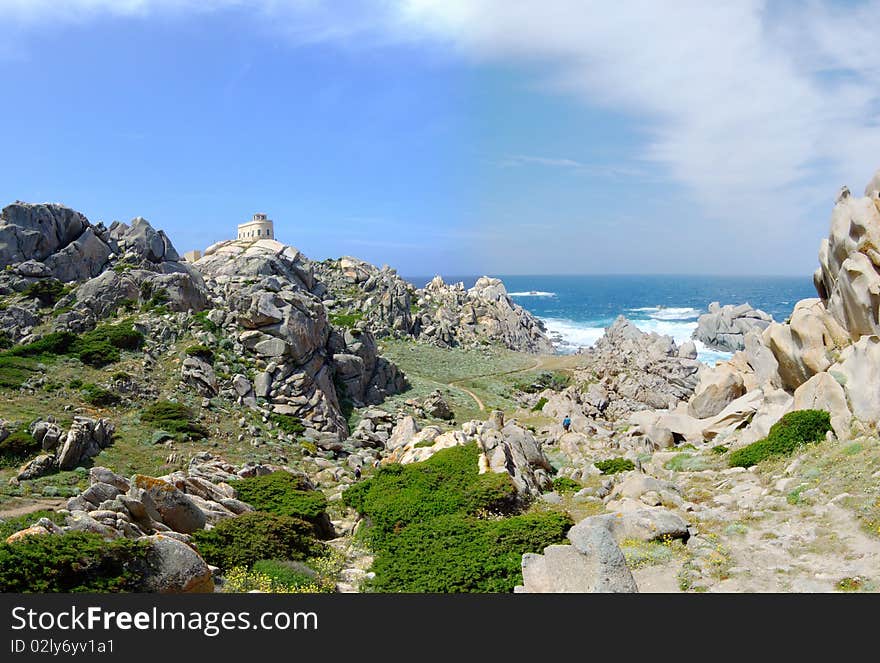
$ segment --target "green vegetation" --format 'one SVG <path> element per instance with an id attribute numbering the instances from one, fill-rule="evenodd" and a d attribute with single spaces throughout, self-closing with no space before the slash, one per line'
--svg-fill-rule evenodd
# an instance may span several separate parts
<path id="1" fill-rule="evenodd" d="M 532 409 L 533 412 L 540 412 L 548 402 L 548 399 L 544 397 L 540 398 Z"/>
<path id="2" fill-rule="evenodd" d="M 269 559 L 301 560 L 326 554 L 324 545 L 315 539 L 313 526 L 308 522 L 295 518 L 274 515 L 255 511 L 221 521 L 211 530 L 201 530 L 194 533 L 193 540 L 198 550 L 207 562 L 226 570 L 241 566 L 250 568 L 257 561 Z"/>
<path id="3" fill-rule="evenodd" d="M 514 384 L 514 388 L 523 392 L 533 394 L 549 389 L 555 391 L 562 391 L 570 385 L 571 381 L 571 376 L 566 373 L 556 371 L 548 372 L 539 373 L 533 380 L 529 381 L 518 382 Z"/>
<path id="4" fill-rule="evenodd" d="M 364 315 L 362 312 L 348 312 L 350 313 L 338 314 L 331 314 L 329 319 L 332 325 L 338 327 L 347 328 L 349 329 L 355 327 L 356 324 L 363 319 Z"/>
<path id="5" fill-rule="evenodd" d="M 326 497 L 319 491 L 309 489 L 305 479 L 284 471 L 278 471 L 270 474 L 246 478 L 232 483 L 238 494 L 239 499 L 253 506 L 256 510 L 274 515 L 298 518 L 312 524 L 315 529 L 315 534 L 321 538 L 332 538 L 333 529 L 326 511 L 327 507 Z"/>
<path id="6" fill-rule="evenodd" d="M 558 477 L 553 480 L 553 490 L 560 494 L 571 494 L 578 491 L 583 487 L 578 482 L 566 477 Z"/>
<path id="7" fill-rule="evenodd" d="M 635 469 L 635 465 L 631 460 L 620 457 L 594 462 L 594 464 L 603 474 L 608 475 L 614 474 Z"/>
<path id="8" fill-rule="evenodd" d="M 49 278 L 36 281 L 27 286 L 22 292 L 23 296 L 32 299 L 37 299 L 43 308 L 52 306 L 65 294 L 66 290 L 65 286 L 57 279 L 53 278 Z"/>
<path id="9" fill-rule="evenodd" d="M 343 495 L 344 502 L 368 517 L 371 524 L 365 534 L 375 553 L 373 590 L 392 592 L 467 592 L 510 591 L 521 579 L 521 557 L 524 552 L 538 552 L 548 545 L 561 541 L 572 522 L 566 515 L 554 512 L 520 514 L 523 507 L 508 474 L 478 474 L 478 452 L 476 443 L 442 450 L 423 463 L 382 466 L 372 478 L 350 487 Z"/>
<path id="10" fill-rule="evenodd" d="M 203 329 L 211 333 L 215 334 L 220 331 L 220 326 L 209 319 L 208 315 L 208 311 L 203 311 L 193 315 L 193 321 Z"/>
<path id="11" fill-rule="evenodd" d="M 95 533 L 73 532 L 62 535 L 30 536 L 10 544 L 0 543 L 0 586 L 6 592 L 37 593 L 108 592 L 137 591 L 147 560 L 148 544 L 125 538 L 108 541 Z"/>
<path id="12" fill-rule="evenodd" d="M 0 353 L 0 389 L 16 389 L 20 387 L 30 378 L 39 373 L 36 360 L 30 358 L 10 356 L 4 356 L 6 353 Z"/>
<path id="13" fill-rule="evenodd" d="M 705 459 L 699 455 L 695 455 L 687 453 L 680 453 L 675 456 L 665 463 L 664 468 L 677 472 L 700 471 L 708 469 L 709 465 Z"/>
<path id="14" fill-rule="evenodd" d="M 163 314 L 168 312 L 167 304 L 170 300 L 167 290 L 160 287 L 155 287 L 153 283 L 146 281 L 142 283 L 140 292 L 142 303 L 142 310 L 152 312 L 159 314 Z"/>
<path id="15" fill-rule="evenodd" d="M 121 399 L 117 394 L 107 389 L 97 385 L 89 383 L 82 386 L 84 394 L 84 400 L 88 403 L 97 407 L 108 407 L 119 403 Z"/>
<path id="16" fill-rule="evenodd" d="M 33 456 L 40 451 L 40 445 L 32 435 L 26 430 L 18 430 L 9 434 L 0 444 L 0 467 L 11 467 L 19 465 Z"/>
<path id="17" fill-rule="evenodd" d="M 831 430 L 830 416 L 828 412 L 817 410 L 801 410 L 786 414 L 777 423 L 772 426 L 767 437 L 731 453 L 729 459 L 730 467 L 750 467 L 766 459 L 776 456 L 789 456 L 799 447 L 812 442 L 818 442 L 824 439 L 827 432 Z"/>
<path id="18" fill-rule="evenodd" d="M 302 423 L 301 419 L 292 415 L 280 414 L 271 414 L 269 419 L 284 432 L 293 435 L 297 435 L 301 434 L 305 431 L 305 427 Z"/>
<path id="19" fill-rule="evenodd" d="M 200 358 L 210 364 L 213 364 L 214 360 L 214 353 L 212 349 L 202 344 L 196 344 L 186 348 L 185 353 L 188 356 L 192 356 Z"/>
<path id="20" fill-rule="evenodd" d="M 135 350 L 141 347 L 144 337 L 142 333 L 134 329 L 131 321 L 124 321 L 117 324 L 108 324 L 102 325 L 91 331 L 79 336 L 67 331 L 53 332 L 30 344 L 16 346 L 0 353 L 0 366 L 4 366 L 4 361 L 12 357 L 32 357 L 48 360 L 58 356 L 75 356 L 88 366 L 99 367 L 118 361 L 120 357 L 120 350 Z M 11 372 L 7 371 L 7 380 L 0 380 L 6 382 L 12 381 L 15 372 L 14 367 Z"/>
<path id="21" fill-rule="evenodd" d="M 180 403 L 164 400 L 155 402 L 143 410 L 140 416 L 142 422 L 153 424 L 156 428 L 176 434 L 179 439 L 202 439 L 208 437 L 209 433 L 206 428 L 196 422 L 194 413 L 187 407 Z"/>
<path id="22" fill-rule="evenodd" d="M 719 455 L 722 455 L 728 452 L 729 448 L 725 445 L 716 445 L 711 448 L 712 452 Z"/>
<path id="23" fill-rule="evenodd" d="M 29 527 L 40 519 L 45 517 L 57 524 L 62 524 L 64 521 L 64 516 L 54 511 L 46 510 L 41 510 L 24 515 L 0 520 L 0 541 L 3 541 L 11 535 L 21 530 Z"/>

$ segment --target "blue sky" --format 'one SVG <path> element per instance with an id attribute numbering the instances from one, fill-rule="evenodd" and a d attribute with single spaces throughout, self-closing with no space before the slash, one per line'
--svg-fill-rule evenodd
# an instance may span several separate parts
<path id="1" fill-rule="evenodd" d="M 878 15 L 876 3 L 767 3 L 745 0 L 732 9 L 699 2 L 596 3 L 584 0 L 530 2 L 402 0 L 203 0 L 0 0 L 0 22 L 5 26 L 0 65 L 5 100 L 0 109 L 4 153 L 0 161 L 0 200 L 60 201 L 104 222 L 141 215 L 168 232 L 181 252 L 233 236 L 235 225 L 260 210 L 276 220 L 276 235 L 316 259 L 346 254 L 397 267 L 403 274 L 656 273 L 810 274 L 837 189 L 846 182 L 858 193 L 880 163 L 877 118 L 880 62 L 865 18 Z"/>

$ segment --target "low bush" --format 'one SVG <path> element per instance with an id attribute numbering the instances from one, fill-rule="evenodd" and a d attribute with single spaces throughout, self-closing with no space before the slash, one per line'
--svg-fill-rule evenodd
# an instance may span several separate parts
<path id="1" fill-rule="evenodd" d="M 4 440 L 0 441 L 0 467 L 7 467 L 16 466 L 31 458 L 41 450 L 41 446 L 31 434 L 26 430 L 18 430 L 9 434 Z"/>
<path id="2" fill-rule="evenodd" d="M 521 580 L 521 557 L 524 552 L 541 552 L 545 546 L 562 541 L 572 523 L 566 515 L 553 512 L 518 515 L 523 506 L 507 473 L 478 473 L 479 452 L 475 443 L 442 450 L 423 463 L 381 466 L 372 477 L 349 488 L 343 494 L 344 502 L 369 518 L 370 525 L 365 534 L 375 553 L 373 590 L 386 592 L 468 592 L 511 591 Z"/>
<path id="3" fill-rule="evenodd" d="M 279 516 L 255 511 L 218 522 L 212 530 L 201 530 L 194 533 L 193 540 L 199 552 L 208 563 L 226 570 L 241 566 L 249 568 L 257 561 L 266 559 L 303 560 L 312 557 L 325 555 L 325 546 L 314 538 L 313 526 L 306 521 L 285 516 Z"/>
<path id="4" fill-rule="evenodd" d="M 208 311 L 203 311 L 193 315 L 194 322 L 200 326 L 204 330 L 215 334 L 220 331 L 220 326 L 208 318 Z"/>
<path id="5" fill-rule="evenodd" d="M 206 428 L 196 422 L 194 413 L 183 404 L 170 401 L 162 400 L 153 403 L 142 411 L 140 417 L 142 422 L 153 424 L 156 428 L 176 434 L 182 438 L 187 437 L 191 439 L 202 439 L 208 437 L 209 433 Z"/>
<path id="6" fill-rule="evenodd" d="M 791 455 L 797 448 L 806 444 L 823 440 L 827 432 L 831 430 L 830 413 L 819 410 L 801 410 L 788 413 L 772 426 L 767 437 L 731 453 L 729 457 L 729 466 L 734 467 L 750 467 L 770 457 Z"/>
<path id="7" fill-rule="evenodd" d="M 236 489 L 239 499 L 251 505 L 258 511 L 269 513 L 274 515 L 298 518 L 311 523 L 315 529 L 315 534 L 321 538 L 331 538 L 335 535 L 327 511 L 327 500 L 322 492 L 309 489 L 304 479 L 285 471 L 278 471 L 266 475 L 251 477 L 232 482 L 232 486 Z"/>
<path id="8" fill-rule="evenodd" d="M 191 356 L 199 358 L 211 364 L 214 362 L 214 353 L 212 349 L 202 344 L 198 344 L 187 347 L 185 351 L 186 356 Z"/>
<path id="9" fill-rule="evenodd" d="M 98 368 L 117 362 L 121 356 L 119 349 L 115 347 L 106 340 L 96 340 L 82 345 L 78 355 L 80 360 L 85 364 L 93 367 Z"/>
<path id="10" fill-rule="evenodd" d="M 145 340 L 142 333 L 134 329 L 131 321 L 125 321 L 114 325 L 102 325 L 80 337 L 68 331 L 53 332 L 32 343 L 13 347 L 0 354 L 0 359 L 11 357 L 29 357 L 76 356 L 84 363 L 91 366 L 99 367 L 118 361 L 120 357 L 120 350 L 137 350 Z"/>
<path id="11" fill-rule="evenodd" d="M 0 542 L 0 585 L 6 593 L 58 593 L 87 592 L 91 593 L 137 591 L 146 566 L 149 547 L 146 543 L 124 538 L 108 541 L 95 533 L 73 532 L 62 535 L 29 536 L 10 544 Z"/>
<path id="12" fill-rule="evenodd" d="M 424 462 L 405 465 L 393 464 L 380 467 L 372 477 L 349 488 L 343 494 L 344 502 L 372 520 L 371 537 L 375 545 L 412 523 L 458 512 L 473 514 L 481 512 L 513 512 L 517 507 L 517 492 L 509 475 L 492 473 L 478 474 L 478 460 L 479 452 L 475 443 L 441 450 Z"/>
<path id="13" fill-rule="evenodd" d="M 573 523 L 566 515 L 555 512 L 516 515 L 505 519 L 481 519 L 461 513 L 448 514 L 410 525 L 388 539 L 379 550 L 373 567 L 376 577 L 370 585 L 371 590 L 381 592 L 512 592 L 515 586 L 522 583 L 521 566 L 523 552 L 542 552 L 546 546 L 563 542 L 567 531 Z"/>
<path id="14" fill-rule="evenodd" d="M 595 462 L 594 464 L 603 474 L 608 475 L 614 474 L 635 469 L 634 463 L 628 459 L 620 457 Z"/>
<path id="15" fill-rule="evenodd" d="M 578 491 L 583 487 L 578 482 L 566 477 L 558 477 L 553 480 L 553 488 L 557 493 L 564 494 L 571 494 Z"/>
<path id="16" fill-rule="evenodd" d="M 107 389 L 90 383 L 83 386 L 84 400 L 91 405 L 99 407 L 108 407 L 119 403 L 121 399 L 117 394 Z"/>
<path id="17" fill-rule="evenodd" d="M 541 411 L 548 402 L 548 399 L 542 396 L 533 407 L 531 411 L 537 412 Z"/>
<path id="18" fill-rule="evenodd" d="M 62 296 L 65 292 L 65 287 L 59 279 L 51 278 L 46 279 L 41 279 L 32 283 L 25 288 L 22 293 L 26 298 L 37 299 L 43 307 L 53 306 Z"/>
<path id="19" fill-rule="evenodd" d="M 70 354 L 74 346 L 78 339 L 77 335 L 67 331 L 55 332 L 47 334 L 38 340 L 28 344 L 16 346 L 4 352 L 2 355 L 12 357 L 33 357 Z"/>
<path id="20" fill-rule="evenodd" d="M 301 419 L 292 415 L 278 414 L 271 414 L 269 417 L 271 422 L 280 428 L 283 432 L 294 435 L 302 434 L 305 430 L 305 427 L 302 423 Z"/>
<path id="21" fill-rule="evenodd" d="M 55 511 L 41 510 L 24 515 L 4 519 L 0 519 L 0 541 L 4 541 L 12 534 L 33 525 L 38 520 L 45 517 L 57 524 L 63 524 L 65 517 Z"/>
<path id="22" fill-rule="evenodd" d="M 523 392 L 533 394 L 549 389 L 555 391 L 562 391 L 570 385 L 571 381 L 571 376 L 565 373 L 559 372 L 543 372 L 536 376 L 532 381 L 526 382 L 519 382 L 514 385 L 514 388 Z"/>

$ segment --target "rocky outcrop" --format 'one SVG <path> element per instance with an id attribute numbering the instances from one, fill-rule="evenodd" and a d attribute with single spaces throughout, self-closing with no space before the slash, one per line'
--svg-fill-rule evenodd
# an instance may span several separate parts
<path id="1" fill-rule="evenodd" d="M 641 331 L 632 323 L 621 315 L 606 331 L 593 347 L 584 351 L 584 368 L 577 372 L 577 380 L 589 403 L 607 418 L 612 420 L 625 417 L 638 410 L 675 407 L 681 401 L 690 397 L 698 383 L 698 372 L 703 365 L 696 358 L 694 352 L 684 357 L 671 337 Z"/>
<path id="2" fill-rule="evenodd" d="M 505 422 L 502 412 L 495 411 L 487 422 L 473 421 L 467 422 L 458 430 L 444 432 L 437 426 L 428 426 L 420 430 L 412 417 L 405 417 L 398 422 L 386 445 L 387 454 L 383 462 L 405 464 L 424 461 L 443 449 L 475 442 L 480 450 L 479 473 L 492 472 L 509 474 L 519 492 L 524 495 L 538 495 L 549 487 L 554 470 L 543 453 L 540 443 L 531 432 L 512 421 Z"/>
<path id="3" fill-rule="evenodd" d="M 81 465 L 86 461 L 98 455 L 100 451 L 110 445 L 115 431 L 115 425 L 107 419 L 94 419 L 80 416 L 76 416 L 68 432 L 64 434 L 56 424 L 49 422 L 37 422 L 32 429 L 32 434 L 46 452 L 22 466 L 16 477 L 18 481 L 32 479 L 59 470 L 70 470 Z"/>
<path id="4" fill-rule="evenodd" d="M 738 305 L 726 305 L 722 307 L 718 302 L 714 302 L 709 305 L 708 313 L 700 316 L 693 337 L 709 347 L 730 352 L 734 352 L 745 349 L 745 336 L 754 329 L 760 332 L 767 328 L 773 321 L 772 316 L 760 310 L 755 309 L 747 303 Z"/>
<path id="5" fill-rule="evenodd" d="M 477 345 L 486 341 L 498 343 L 510 349 L 532 353 L 552 354 L 554 350 L 543 323 L 510 299 L 502 282 L 498 279 L 483 276 L 477 280 L 473 288 L 466 290 L 462 284 L 447 285 L 438 275 L 419 294 L 417 304 L 422 313 L 420 317 L 420 338 L 426 338 L 441 345 Z"/>
<path id="6" fill-rule="evenodd" d="M 587 519 L 571 529 L 567 535 L 572 545 L 555 545 L 547 547 L 542 554 L 525 553 L 522 560 L 523 586 L 515 588 L 516 593 L 637 593 L 638 588 L 624 557 L 611 531 L 603 522 Z"/>
<path id="7" fill-rule="evenodd" d="M 477 346 L 485 342 L 498 343 L 510 349 L 533 353 L 550 353 L 554 351 L 542 322 L 511 300 L 501 280 L 483 276 L 468 291 L 462 283 L 446 284 L 440 276 L 436 277 L 422 289 L 417 289 L 388 267 L 379 268 L 352 257 L 344 257 L 338 260 L 314 263 L 314 270 L 323 287 L 319 293 L 332 314 L 348 317 L 357 321 L 358 326 L 380 336 L 412 337 L 444 347 L 461 346 Z"/>
<path id="8" fill-rule="evenodd" d="M 223 325 L 234 340 L 236 352 L 254 359 L 257 371 L 253 388 L 253 398 L 266 400 L 274 413 L 300 418 L 307 427 L 345 437 L 349 433 L 340 402 L 347 400 L 357 406 L 381 403 L 387 395 L 403 390 L 406 378 L 395 366 L 379 356 L 373 334 L 361 329 L 336 330 L 329 321 L 326 308 L 319 295 L 327 289 L 315 278 L 312 264 L 295 249 L 272 240 L 261 240 L 253 242 L 224 242 L 209 248 L 195 266 L 205 279 L 212 294 L 214 308 L 222 310 Z"/>

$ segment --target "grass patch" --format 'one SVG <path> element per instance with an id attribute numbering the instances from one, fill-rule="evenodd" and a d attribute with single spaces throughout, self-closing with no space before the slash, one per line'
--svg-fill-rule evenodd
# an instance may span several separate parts
<path id="1" fill-rule="evenodd" d="M 329 317 L 330 322 L 333 326 L 345 328 L 352 328 L 363 319 L 364 315 L 362 312 L 348 312 L 350 313 L 331 314 Z"/>
<path id="2" fill-rule="evenodd" d="M 572 494 L 578 491 L 582 488 L 581 484 L 567 477 L 558 477 L 554 479 L 552 484 L 554 491 L 562 495 L 567 494 Z"/>
<path id="3" fill-rule="evenodd" d="M 635 469 L 634 463 L 628 459 L 620 457 L 595 462 L 594 464 L 603 474 L 608 475 L 614 474 Z"/>
<path id="4" fill-rule="evenodd" d="M 271 414 L 269 417 L 270 421 L 284 432 L 291 435 L 299 435 L 305 432 L 305 427 L 300 418 L 292 415 L 280 414 Z"/>
<path id="5" fill-rule="evenodd" d="M 548 402 L 548 399 L 545 397 L 541 397 L 537 402 L 532 409 L 533 412 L 540 412 Z"/>
<path id="6" fill-rule="evenodd" d="M 830 416 L 828 412 L 817 410 L 803 410 L 788 413 L 772 426 L 767 437 L 730 454 L 729 463 L 731 467 L 750 467 L 762 461 L 775 456 L 789 456 L 798 448 L 809 443 L 823 440 L 827 432 L 831 430 Z"/>
<path id="7" fill-rule="evenodd" d="M 214 361 L 214 353 L 212 349 L 202 344 L 190 345 L 185 350 L 185 355 L 199 358 L 212 365 Z"/>

